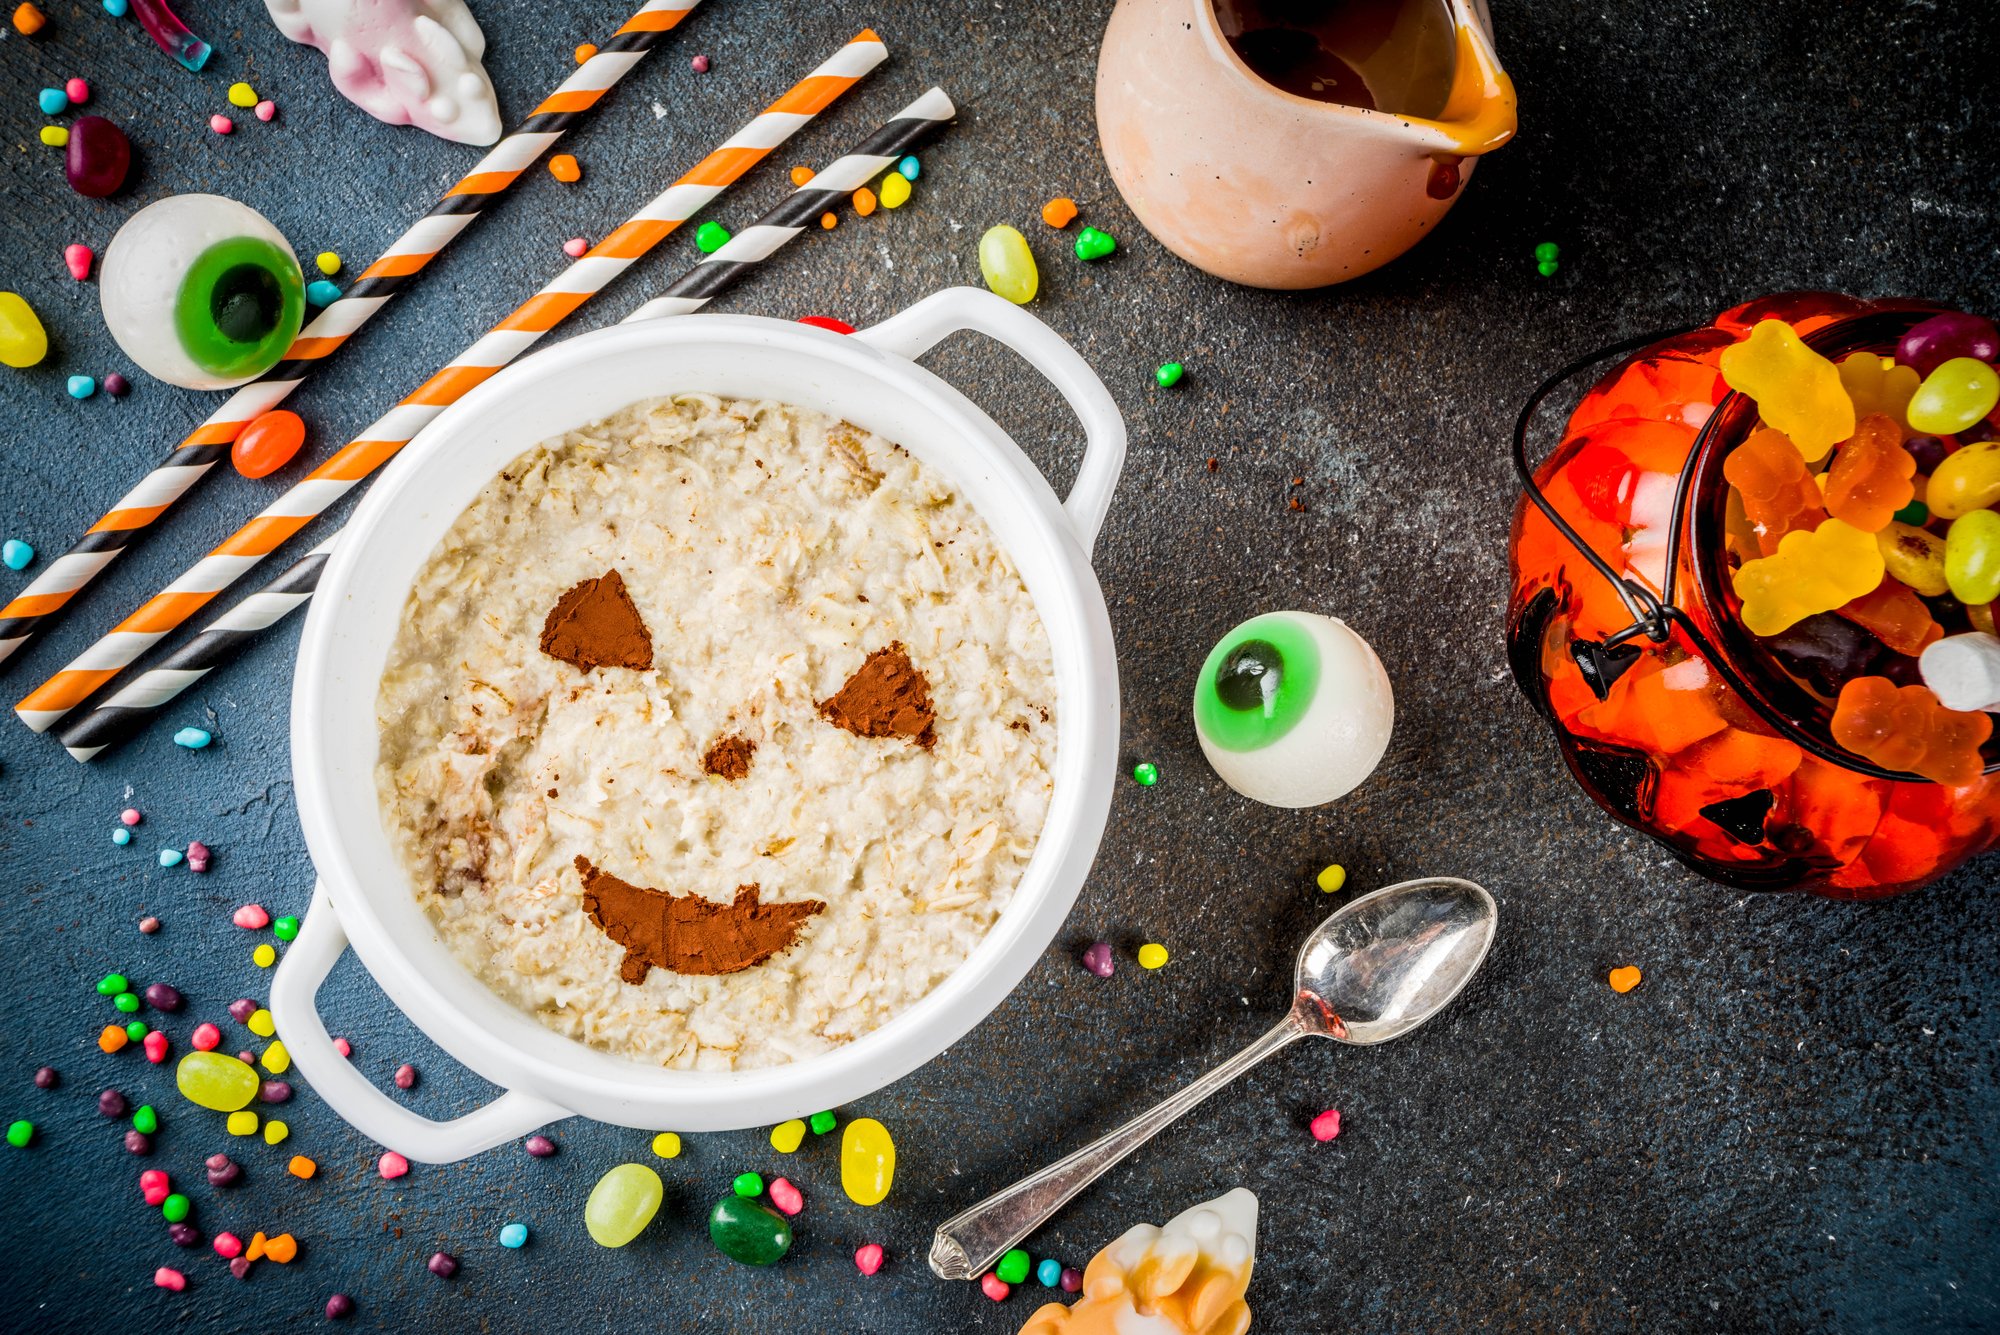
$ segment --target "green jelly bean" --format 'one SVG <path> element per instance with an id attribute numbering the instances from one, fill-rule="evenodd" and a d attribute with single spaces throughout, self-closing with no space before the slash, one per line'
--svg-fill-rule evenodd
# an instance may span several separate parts
<path id="1" fill-rule="evenodd" d="M 1158 782 L 1159 774 L 1157 766 L 1150 762 L 1142 762 L 1134 766 L 1132 774 L 1133 780 L 1141 786 L 1153 786 Z"/>
<path id="2" fill-rule="evenodd" d="M 1536 245 L 1533 253 L 1536 260 L 1542 263 L 1550 262 L 1559 259 L 1560 249 L 1557 243 L 1545 241 Z"/>
<path id="3" fill-rule="evenodd" d="M 1157 385 L 1162 388 L 1172 388 L 1183 378 L 1185 368 L 1181 362 L 1168 362 L 1160 365 L 1156 370 L 1155 377 Z"/>
<path id="4" fill-rule="evenodd" d="M 1927 523 L 1930 517 L 1929 509 L 1923 501 L 1913 501 L 1891 517 L 1895 522 L 1911 526 L 1920 527 Z"/>
<path id="5" fill-rule="evenodd" d="M 1926 501 L 1933 517 L 1949 520 L 2000 502 L 2000 442 L 1980 442 L 1963 447 L 1945 458 L 1933 471 L 1926 487 Z"/>
<path id="6" fill-rule="evenodd" d="M 9 1125 L 6 1134 L 7 1141 L 12 1147 L 23 1148 L 29 1145 L 35 1137 L 37 1127 L 29 1120 L 16 1120 Z"/>
<path id="7" fill-rule="evenodd" d="M 129 983 L 125 976 L 115 973 L 107 975 L 97 983 L 96 988 L 99 995 L 109 997 L 125 992 L 129 989 Z"/>
<path id="8" fill-rule="evenodd" d="M 593 1240 L 607 1248 L 623 1247 L 642 1233 L 656 1215 L 664 1196 L 663 1183 L 658 1174 L 644 1165 L 628 1163 L 615 1166 L 603 1175 L 592 1189 L 585 1208 L 586 1227 Z"/>
<path id="9" fill-rule="evenodd" d="M 1967 605 L 1987 604 L 2000 597 L 2000 513 L 1990 510 L 1978 510 L 1954 520 L 1947 533 L 1945 545 L 1945 574 L 1951 594 Z"/>
<path id="10" fill-rule="evenodd" d="M 1084 261 L 1094 261 L 1108 256 L 1115 252 L 1117 245 L 1115 237 L 1094 227 L 1084 226 L 1076 238 L 1074 250 L 1077 258 Z"/>
<path id="11" fill-rule="evenodd" d="M 135 1013 L 140 1007 L 140 1000 L 137 995 L 129 991 L 124 991 L 117 994 L 113 999 L 114 1006 L 121 1012 L 128 1014 Z"/>
<path id="12" fill-rule="evenodd" d="M 1025 237 L 1014 227 L 999 224 L 984 233 L 979 243 L 978 258 L 983 279 L 992 291 L 1015 304 L 1027 304 L 1038 292 L 1039 276 L 1033 253 Z"/>
<path id="13" fill-rule="evenodd" d="M 182 1095 L 198 1105 L 215 1111 L 232 1112 L 245 1108 L 255 1097 L 260 1087 L 260 1080 L 255 1069 L 234 1056 L 214 1051 L 193 1051 L 181 1058 L 176 1071 L 177 1084 Z"/>
<path id="14" fill-rule="evenodd" d="M 993 1273 L 1002 1281 L 1009 1284 L 1019 1284 L 1025 1280 L 1029 1272 L 1031 1258 L 1025 1250 L 1016 1248 L 1006 1252 L 995 1266 Z"/>
<path id="15" fill-rule="evenodd" d="M 281 941 L 288 942 L 295 940 L 299 932 L 301 922 L 297 916 L 287 915 L 277 918 L 272 924 L 272 931 L 274 936 Z"/>
<path id="16" fill-rule="evenodd" d="M 180 1223 L 187 1218 L 191 1210 L 191 1203 L 188 1197 L 179 1193 L 169 1194 L 162 1205 L 162 1214 L 168 1223 Z"/>
<path id="17" fill-rule="evenodd" d="M 829 1133 L 837 1127 L 837 1119 L 835 1113 L 829 1110 L 814 1113 L 809 1120 L 809 1127 L 815 1135 L 823 1135 Z"/>
<path id="18" fill-rule="evenodd" d="M 722 1198 L 712 1210 L 709 1227 L 711 1241 L 725 1255 L 746 1265 L 763 1266 L 775 1263 L 788 1252 L 792 1242 L 792 1230 L 789 1222 L 779 1211 L 764 1203 L 732 1194 Z"/>
<path id="19" fill-rule="evenodd" d="M 736 1196 L 753 1199 L 763 1194 L 764 1184 L 762 1176 L 754 1172 L 746 1172 L 739 1175 L 733 1180 L 732 1189 Z"/>
<path id="20" fill-rule="evenodd" d="M 142 1042 L 150 1031 L 145 1022 L 135 1020 L 125 1025 L 125 1031 L 129 1040 L 133 1042 Z"/>
<path id="21" fill-rule="evenodd" d="M 156 1133 L 159 1128 L 159 1119 L 156 1110 L 150 1105 L 140 1105 L 134 1113 L 132 1120 L 134 1129 L 142 1133 L 150 1135 Z"/>
<path id="22" fill-rule="evenodd" d="M 1989 364 L 1970 357 L 1954 357 L 1942 363 L 1925 378 L 1909 402 L 1905 416 L 1912 430 L 1938 436 L 1964 431 L 1988 415 L 2000 401 L 2000 374 Z"/>

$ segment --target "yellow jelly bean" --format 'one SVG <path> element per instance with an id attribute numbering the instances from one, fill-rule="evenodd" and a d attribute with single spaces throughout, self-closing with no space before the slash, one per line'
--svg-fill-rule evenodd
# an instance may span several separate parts
<path id="1" fill-rule="evenodd" d="M 1889 575 L 1920 594 L 1930 598 L 1947 592 L 1948 583 L 1945 574 L 1945 542 L 1924 529 L 1899 522 L 1892 522 L 1875 535 Z"/>
<path id="2" fill-rule="evenodd" d="M 253 108 L 259 99 L 252 86 L 246 82 L 239 81 L 231 84 L 226 93 L 227 99 L 231 105 L 241 108 Z"/>
<path id="3" fill-rule="evenodd" d="M 866 1206 L 878 1205 L 887 1195 L 893 1182 L 895 1163 L 895 1147 L 889 1132 L 880 1122 L 870 1118 L 860 1118 L 848 1123 L 844 1129 L 841 1150 L 841 1177 L 843 1190 L 856 1203 Z"/>
<path id="4" fill-rule="evenodd" d="M 882 180 L 878 194 L 879 200 L 884 208 L 895 209 L 908 201 L 912 193 L 911 183 L 899 173 L 893 172 Z"/>
<path id="5" fill-rule="evenodd" d="M 682 1150 L 681 1139 L 677 1133 L 661 1132 L 654 1137 L 651 1144 L 652 1152 L 663 1159 L 672 1159 L 678 1157 Z"/>
<path id="6" fill-rule="evenodd" d="M 646 1166 L 628 1163 L 612 1167 L 594 1186 L 586 1203 L 585 1222 L 591 1237 L 602 1246 L 611 1248 L 622 1247 L 638 1236 L 650 1223 L 659 1209 L 664 1193 L 663 1183 L 658 1174 Z"/>
<path id="7" fill-rule="evenodd" d="M 798 1150 L 803 1141 L 806 1131 L 806 1125 L 802 1119 L 791 1119 L 774 1127 L 770 1134 L 770 1144 L 781 1153 L 789 1154 Z"/>
<path id="8" fill-rule="evenodd" d="M 1932 473 L 1925 494 L 1925 500 L 1933 516 L 1942 519 L 1953 519 L 1976 510 L 1985 509 L 2000 501 L 2000 442 L 1988 441 L 1967 445 L 1945 458 Z"/>
<path id="9" fill-rule="evenodd" d="M 1748 338 L 1722 351 L 1719 365 L 1727 385 L 1755 400 L 1764 423 L 1788 436 L 1809 463 L 1822 459 L 1834 444 L 1852 437 L 1856 423 L 1855 408 L 1833 363 L 1806 345 L 1788 323 L 1774 319 L 1759 321 Z"/>
<path id="10" fill-rule="evenodd" d="M 229 1134 L 237 1136 L 249 1136 L 257 1131 L 260 1120 L 258 1114 L 252 1111 L 244 1110 L 230 1113 L 226 1123 L 226 1128 Z"/>
<path id="11" fill-rule="evenodd" d="M 42 361 L 48 350 L 47 335 L 34 310 L 21 296 L 12 292 L 0 292 L 0 363 L 17 368 L 31 367 Z"/>
<path id="12" fill-rule="evenodd" d="M 39 136 L 40 142 L 46 146 L 58 148 L 66 147 L 69 140 L 69 130 L 63 126 L 53 125 L 48 125 L 41 128 Z"/>
<path id="13" fill-rule="evenodd" d="M 979 242 L 978 257 L 984 282 L 995 293 L 1016 304 L 1026 304 L 1034 298 L 1038 290 L 1039 277 L 1035 259 L 1026 239 L 1016 228 L 999 224 L 986 231 Z"/>
<path id="14" fill-rule="evenodd" d="M 260 1081 L 253 1067 L 232 1056 L 214 1051 L 192 1051 L 182 1057 L 176 1069 L 176 1083 L 182 1095 L 200 1106 L 218 1111 L 231 1112 L 243 1108 L 255 1098 L 260 1086 Z"/>
<path id="15" fill-rule="evenodd" d="M 1951 594 L 1967 605 L 1988 604 L 2000 598 L 2000 512 L 1981 510 L 1960 517 L 1951 523 L 1945 542 L 1945 570 Z"/>
<path id="16" fill-rule="evenodd" d="M 288 1070 L 291 1064 L 288 1051 L 281 1040 L 274 1040 L 265 1050 L 261 1058 L 262 1065 L 273 1074 L 282 1074 Z"/>
<path id="17" fill-rule="evenodd" d="M 287 1124 L 280 1120 L 273 1119 L 265 1123 L 263 1130 L 263 1138 L 266 1144 L 274 1146 L 284 1141 L 289 1136 L 289 1128 Z"/>
<path id="18" fill-rule="evenodd" d="M 275 1033 L 274 1019 L 268 1009 L 260 1008 L 253 1012 L 246 1022 L 246 1026 L 252 1033 L 262 1037 L 272 1037 Z"/>
<path id="19" fill-rule="evenodd" d="M 1145 943 L 1137 950 L 1137 959 L 1141 967 L 1151 970 L 1159 969 L 1168 962 L 1169 954 L 1166 948 L 1158 943 Z"/>
<path id="20" fill-rule="evenodd" d="M 1943 362 L 1923 380 L 1908 406 L 1909 423 L 1914 430 L 1939 435 L 1954 434 L 1974 426 L 2000 403 L 2000 374 L 1990 365 L 1972 357 L 1956 357 Z"/>

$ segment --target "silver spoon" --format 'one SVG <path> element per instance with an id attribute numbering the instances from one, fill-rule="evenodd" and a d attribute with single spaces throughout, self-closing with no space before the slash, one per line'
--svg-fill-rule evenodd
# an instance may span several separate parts
<path id="1" fill-rule="evenodd" d="M 949 1219 L 938 1227 L 928 1259 L 933 1272 L 947 1280 L 970 1280 L 986 1272 L 1003 1253 L 1035 1229 L 1094 1180 L 1199 1102 L 1295 1040 L 1320 1036 L 1356 1046 L 1371 1046 L 1402 1036 L 1430 1019 L 1461 991 L 1483 963 L 1494 937 L 1498 907 L 1485 888 L 1463 879 L 1440 877 L 1402 882 L 1362 896 L 1333 913 L 1306 939 L 1297 959 L 1292 1009 L 1277 1026 L 1188 1086 L 1103 1137 Z"/>

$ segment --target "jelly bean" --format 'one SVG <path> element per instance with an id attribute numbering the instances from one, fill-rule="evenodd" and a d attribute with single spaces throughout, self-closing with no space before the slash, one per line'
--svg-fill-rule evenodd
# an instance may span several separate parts
<path id="1" fill-rule="evenodd" d="M 527 1226 L 517 1222 L 510 1222 L 502 1227 L 499 1233 L 499 1240 L 502 1246 L 511 1249 L 519 1249 L 525 1246 L 529 1236 Z"/>
<path id="2" fill-rule="evenodd" d="M 1892 515 L 1892 522 L 1921 527 L 1929 522 L 1930 516 L 1929 508 L 1921 501 L 1914 500 Z"/>
<path id="3" fill-rule="evenodd" d="M 767 1204 L 732 1194 L 721 1198 L 710 1213 L 709 1230 L 712 1242 L 724 1255 L 743 1264 L 762 1266 L 773 1264 L 788 1252 L 792 1243 L 792 1226 L 782 1214 Z"/>
<path id="4" fill-rule="evenodd" d="M 852 1201 L 865 1206 L 873 1206 L 885 1199 L 893 1183 L 895 1164 L 895 1147 L 889 1132 L 880 1122 L 870 1118 L 861 1118 L 849 1123 L 844 1131 L 841 1149 L 841 1177 L 843 1189 Z"/>
<path id="5" fill-rule="evenodd" d="M 2000 511 L 1979 510 L 1961 516 L 1952 522 L 1945 540 L 1945 575 L 1951 594 L 1968 605 L 1989 603 L 2000 597 Z"/>
<path id="6" fill-rule="evenodd" d="M 184 1055 L 177 1066 L 176 1081 L 181 1093 L 194 1103 L 213 1110 L 229 1112 L 246 1107 L 256 1096 L 261 1082 L 254 1069 L 233 1057 L 218 1052 L 197 1050 Z"/>
<path id="7" fill-rule="evenodd" d="M 1993 366 L 1970 357 L 1954 357 L 1942 363 L 1926 377 L 1909 403 L 1908 420 L 1914 430 L 1939 435 L 1956 433 L 1978 423 L 2000 403 L 2000 374 Z"/>
<path id="8" fill-rule="evenodd" d="M 12 367 L 23 368 L 34 366 L 43 360 L 49 350 L 47 335 L 34 310 L 20 295 L 0 290 L 0 362 Z"/>
<path id="9" fill-rule="evenodd" d="M 59 88 L 43 88 L 38 95 L 38 105 L 42 114 L 52 116 L 59 114 L 68 108 L 70 101 L 66 92 Z"/>
<path id="10" fill-rule="evenodd" d="M 1982 442 L 1966 446 L 1945 458 L 1931 472 L 1924 499 L 1934 517 L 1947 520 L 2000 503 L 2000 442 Z"/>
<path id="11" fill-rule="evenodd" d="M 231 445 L 231 460 L 238 472 L 249 479 L 262 478 L 282 467 L 296 455 L 304 442 L 305 428 L 302 419 L 290 410 L 276 409 L 262 413 L 247 425 Z"/>
<path id="12" fill-rule="evenodd" d="M 87 197 L 100 198 L 112 194 L 124 184 L 131 163 L 131 146 L 124 133 L 112 122 L 100 116 L 90 115 L 79 118 L 72 124 L 66 150 L 65 168 L 67 181 L 73 190 Z"/>
<path id="13" fill-rule="evenodd" d="M 984 282 L 995 293 L 1016 304 L 1025 304 L 1034 298 L 1038 290 L 1039 278 L 1034 256 L 1024 236 L 1012 226 L 1001 225 L 990 228 L 982 237 L 978 249 L 978 258 Z"/>
<path id="14" fill-rule="evenodd" d="M 1085 261 L 1094 261 L 1108 256 L 1115 252 L 1117 244 L 1115 237 L 1097 228 L 1085 226 L 1077 236 L 1074 248 L 1077 259 Z"/>
<path id="15" fill-rule="evenodd" d="M 897 209 L 909 200 L 913 192 L 909 181 L 899 174 L 893 173 L 883 179 L 877 196 L 882 206 L 887 209 Z"/>
<path id="16" fill-rule="evenodd" d="M 1036 1269 L 1036 1278 L 1045 1288 L 1056 1288 L 1059 1284 L 1063 1267 L 1053 1257 L 1040 1262 Z"/>
<path id="17" fill-rule="evenodd" d="M 913 182 L 917 180 L 921 173 L 921 162 L 915 155 L 906 155 L 897 162 L 896 169 L 897 173 L 909 181 Z"/>
<path id="18" fill-rule="evenodd" d="M 1015 1248 L 1007 1251 L 995 1265 L 993 1272 L 1002 1282 L 1012 1285 L 1024 1282 L 1030 1272 L 1031 1258 L 1024 1249 Z"/>
<path id="19" fill-rule="evenodd" d="M 732 1183 L 732 1189 L 737 1196 L 748 1198 L 754 1198 L 764 1193 L 764 1183 L 761 1175 L 754 1172 L 746 1172 L 736 1176 Z"/>
<path id="20" fill-rule="evenodd" d="M 1945 460 L 1949 452 L 1943 440 L 1936 436 L 1919 433 L 1904 440 L 1904 447 L 1917 462 L 1919 473 L 1927 475 L 1931 473 Z"/>
<path id="21" fill-rule="evenodd" d="M 1165 947 L 1157 943 L 1147 943 L 1140 946 L 1137 952 L 1137 959 L 1141 967 L 1151 970 L 1159 969 L 1168 962 L 1169 954 Z"/>
<path id="22" fill-rule="evenodd" d="M 1956 358 L 1970 358 L 1985 362 L 2000 360 L 2000 332 L 1990 320 L 1969 313 L 1946 312 L 1927 319 L 1909 329 L 1897 343 L 1896 361 L 1912 368 L 1921 376 L 1927 376 L 1946 361 Z"/>
<path id="23" fill-rule="evenodd" d="M 1789 437 L 1808 463 L 1822 459 L 1833 445 L 1852 436 L 1855 425 L 1854 407 L 1833 364 L 1803 342 L 1789 324 L 1774 318 L 1760 321 L 1747 338 L 1723 350 L 1718 363 L 1728 386 L 1754 400 L 1765 423 Z"/>
<path id="24" fill-rule="evenodd" d="M 1943 638 L 1924 649 L 1920 661 L 1921 678 L 1946 708 L 1958 711 L 1985 712 L 2000 708 L 2000 637 L 1976 631 Z"/>
<path id="25" fill-rule="evenodd" d="M 778 1152 L 788 1154 L 797 1151 L 803 1141 L 807 1129 L 803 1119 L 791 1119 L 773 1128 L 770 1137 L 770 1143 Z"/>
<path id="26" fill-rule="evenodd" d="M 880 1244 L 868 1243 L 855 1251 L 854 1259 L 858 1270 L 865 1276 L 871 1276 L 879 1272 L 885 1260 L 885 1250 Z"/>
<path id="27" fill-rule="evenodd" d="M 1945 542 L 1921 527 L 1902 522 L 1893 522 L 1876 535 L 1889 576 L 1926 597 L 1941 596 L 1947 591 L 1948 583 L 1945 574 Z"/>
<path id="28" fill-rule="evenodd" d="M 91 91 L 89 83 L 81 77 L 72 77 L 66 81 L 64 91 L 70 102 L 77 105 L 87 104 L 90 99 Z"/>
<path id="29" fill-rule="evenodd" d="M 0 564 L 4 564 L 10 570 L 19 571 L 25 569 L 34 559 L 35 549 L 29 544 L 20 540 L 11 538 L 0 544 Z"/>
<path id="30" fill-rule="evenodd" d="M 795 1216 L 802 1211 L 804 1203 L 803 1195 L 799 1188 L 787 1179 L 781 1177 L 773 1180 L 768 1189 L 769 1198 L 772 1204 L 786 1216 Z"/>
<path id="31" fill-rule="evenodd" d="M 585 1210 L 586 1227 L 593 1240 L 607 1248 L 621 1247 L 631 1242 L 649 1225 L 662 1203 L 664 1192 L 662 1181 L 657 1173 L 643 1165 L 627 1163 L 613 1167 L 600 1178 L 590 1193 Z"/>
<path id="32" fill-rule="evenodd" d="M 1172 388 L 1180 382 L 1184 374 L 1184 365 L 1179 362 L 1166 362 L 1156 368 L 1155 376 L 1156 384 L 1161 388 Z"/>

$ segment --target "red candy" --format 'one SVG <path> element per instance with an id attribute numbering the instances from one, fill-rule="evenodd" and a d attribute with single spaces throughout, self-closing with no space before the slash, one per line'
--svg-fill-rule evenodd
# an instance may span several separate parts
<path id="1" fill-rule="evenodd" d="M 156 1286 L 176 1292 L 184 1291 L 187 1286 L 187 1280 L 181 1272 L 169 1267 L 161 1267 L 155 1270 L 154 1279 Z"/>
<path id="2" fill-rule="evenodd" d="M 160 1064 L 166 1061 L 169 1055 L 169 1041 L 165 1033 L 158 1030 L 153 1030 L 147 1034 L 143 1042 L 143 1049 L 149 1061 L 154 1064 Z"/>
<path id="3" fill-rule="evenodd" d="M 1992 734 L 1993 720 L 1989 714 L 1954 711 L 1944 707 L 1927 687 L 1916 685 L 1898 688 L 1888 677 L 1871 676 L 1852 679 L 1842 688 L 1831 725 L 1832 738 L 1840 745 L 1885 768 L 1914 773 L 1949 787 L 1977 782 L 1985 766 L 1980 748 Z"/>
<path id="4" fill-rule="evenodd" d="M 767 1191 L 772 1204 L 787 1216 L 797 1215 L 803 1208 L 804 1200 L 799 1188 L 781 1176 L 770 1183 Z"/>
<path id="5" fill-rule="evenodd" d="M 296 413 L 281 408 L 261 414 L 250 422 L 237 437 L 231 448 L 231 461 L 240 474 L 253 479 L 267 476 L 287 464 L 299 451 L 304 441 L 305 429 L 303 421 Z"/>
<path id="6" fill-rule="evenodd" d="M 171 1193 L 171 1182 L 168 1174 L 161 1170 L 144 1170 L 138 1178 L 146 1205 L 157 1207 L 161 1205 Z"/>
<path id="7" fill-rule="evenodd" d="M 1626 455 L 1608 446 L 1593 443 L 1585 446 L 1568 466 L 1566 473 L 1585 508 L 1593 515 L 1609 523 L 1622 524 L 1628 523 L 1633 492 L 1640 471 Z"/>
<path id="8" fill-rule="evenodd" d="M 832 317 L 816 315 L 809 315 L 801 318 L 796 322 L 842 334 L 851 334 L 855 332 L 855 327 Z"/>
<path id="9" fill-rule="evenodd" d="M 195 1028 L 191 1036 L 191 1045 L 198 1051 L 212 1051 L 221 1043 L 221 1033 L 218 1027 L 212 1023 L 205 1022 Z"/>
<path id="10" fill-rule="evenodd" d="M 1341 1127 L 1341 1115 L 1338 1110 L 1328 1109 L 1312 1119 L 1310 1131 L 1316 1141 L 1327 1142 L 1338 1137 Z"/>
<path id="11" fill-rule="evenodd" d="M 885 1253 L 881 1244 L 871 1243 L 863 1246 L 856 1251 L 854 1259 L 858 1269 L 863 1275 L 872 1276 L 880 1270 L 885 1260 Z"/>
<path id="12" fill-rule="evenodd" d="M 988 1272 L 980 1280 L 981 1290 L 988 1298 L 996 1302 L 1005 1300 L 1011 1292 L 1011 1286 L 992 1272 Z"/>

